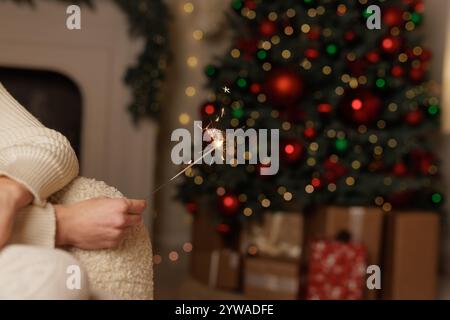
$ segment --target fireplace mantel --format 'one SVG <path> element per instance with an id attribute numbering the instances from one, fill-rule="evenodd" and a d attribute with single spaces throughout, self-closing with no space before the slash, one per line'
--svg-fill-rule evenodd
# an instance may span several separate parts
<path id="1" fill-rule="evenodd" d="M 96 9 L 82 8 L 82 30 L 67 30 L 66 25 L 66 5 L 53 1 L 39 1 L 35 8 L 25 5 L 18 5 L 8 2 L 0 4 L 0 65 L 7 67 L 46 70 L 60 73 L 71 79 L 80 88 L 83 103 L 82 156 L 82 174 L 102 180 L 117 187 L 129 197 L 148 197 L 153 189 L 153 168 L 155 163 L 154 156 L 157 128 L 156 124 L 150 121 L 144 122 L 135 128 L 126 109 L 131 97 L 129 90 L 123 82 L 123 76 L 128 66 L 133 63 L 142 44 L 138 41 L 129 38 L 126 18 L 114 5 L 111 1 L 96 1 Z"/>

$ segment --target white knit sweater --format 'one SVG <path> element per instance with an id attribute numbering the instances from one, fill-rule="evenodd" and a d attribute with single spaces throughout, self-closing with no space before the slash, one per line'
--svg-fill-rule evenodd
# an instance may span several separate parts
<path id="1" fill-rule="evenodd" d="M 0 82 L 0 175 L 5 175 L 25 185 L 34 196 L 36 207 L 32 209 L 34 214 L 30 214 L 31 206 L 20 213 L 18 218 L 27 220 L 27 227 L 14 236 L 22 243 L 54 247 L 55 241 L 56 224 L 54 211 L 52 206 L 46 203 L 47 198 L 64 187 L 78 175 L 79 167 L 77 158 L 67 139 L 61 134 L 45 127 L 14 99 Z"/>

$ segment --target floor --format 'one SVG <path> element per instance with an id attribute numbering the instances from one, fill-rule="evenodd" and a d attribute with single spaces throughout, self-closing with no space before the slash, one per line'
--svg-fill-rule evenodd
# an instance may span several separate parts
<path id="1" fill-rule="evenodd" d="M 245 299 L 243 295 L 235 293 L 213 289 L 191 278 L 189 274 L 189 257 L 181 258 L 175 263 L 168 262 L 156 265 L 154 269 L 155 275 L 155 299 L 161 299 L 165 300 L 172 299 L 199 300 L 240 300 Z"/>
<path id="2" fill-rule="evenodd" d="M 189 257 L 179 259 L 176 263 L 167 262 L 155 266 L 154 270 L 155 274 L 155 299 L 170 300 L 176 299 L 193 300 L 241 300 L 246 299 L 242 294 L 217 290 L 200 283 L 189 276 Z M 444 300 L 450 300 L 450 276 L 442 276 L 439 282 L 439 299 Z"/>

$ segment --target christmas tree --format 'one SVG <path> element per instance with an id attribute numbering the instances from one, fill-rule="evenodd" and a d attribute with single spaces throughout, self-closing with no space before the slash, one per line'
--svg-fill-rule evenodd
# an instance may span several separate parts
<path id="1" fill-rule="evenodd" d="M 295 208 L 302 209 L 318 204 L 380 206 L 386 213 L 394 208 L 415 208 L 438 209 L 442 202 L 442 196 L 437 187 L 438 176 L 437 159 L 433 152 L 432 135 L 439 125 L 439 105 L 426 78 L 431 54 L 422 46 L 420 35 L 424 6 L 421 0 L 374 1 L 358 0 L 327 1 L 311 0 L 296 1 L 234 0 L 232 4 L 231 26 L 235 31 L 235 36 L 231 47 L 226 54 L 205 69 L 210 89 L 216 94 L 214 99 L 205 102 L 201 107 L 202 119 L 207 122 L 220 116 L 223 108 L 225 114 L 215 126 L 222 130 L 230 128 L 280 129 L 280 171 L 274 176 L 260 175 L 260 165 L 200 165 L 187 170 L 178 195 L 192 213 L 196 210 L 202 197 L 218 207 L 210 207 L 211 213 L 218 213 L 218 230 L 226 234 L 243 219 L 250 216 L 257 217 L 264 211 L 283 211 Z M 371 13 L 368 8 L 372 3 L 381 7 L 381 29 L 370 30 L 366 25 Z M 230 93 L 224 92 L 223 87 L 230 87 Z"/>

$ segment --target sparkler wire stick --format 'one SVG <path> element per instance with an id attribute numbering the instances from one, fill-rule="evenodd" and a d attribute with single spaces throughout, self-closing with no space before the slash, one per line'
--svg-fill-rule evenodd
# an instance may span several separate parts
<path id="1" fill-rule="evenodd" d="M 203 158 L 212 153 L 212 152 L 217 149 L 213 147 L 213 148 L 206 153 L 201 157 L 200 157 L 178 173 L 165 183 L 160 186 L 155 190 L 151 193 L 154 194 L 156 193 L 163 188 L 172 181 L 179 177 L 181 175 L 189 169 L 200 162 Z"/>
<path id="2" fill-rule="evenodd" d="M 211 136 L 213 141 L 213 147 L 207 152 L 200 157 L 178 173 L 169 180 L 161 185 L 156 189 L 152 192 L 152 195 L 156 193 L 185 172 L 190 168 L 197 164 L 205 157 L 210 154 L 215 150 L 221 147 L 222 147 L 223 143 L 224 143 L 224 139 L 222 135 L 222 132 L 218 129 L 213 128 L 209 129 L 212 123 L 210 122 L 206 128 L 205 129 L 201 128 L 203 130 L 207 132 L 212 132 Z M 225 110 L 226 109 L 222 108 L 220 117 L 219 117 L 214 121 L 218 123 L 220 119 L 222 119 L 225 113 Z M 215 139 L 215 135 L 216 130 L 220 132 L 221 132 L 220 139 Z"/>

